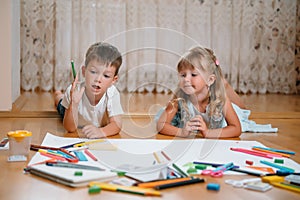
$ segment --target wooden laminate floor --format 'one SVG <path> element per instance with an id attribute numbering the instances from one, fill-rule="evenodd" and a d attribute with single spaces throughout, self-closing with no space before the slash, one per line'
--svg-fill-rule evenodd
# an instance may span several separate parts
<path id="1" fill-rule="evenodd" d="M 233 139 L 248 140 L 256 140 L 270 147 L 285 148 L 296 151 L 300 144 L 300 95 L 264 94 L 251 94 L 249 95 L 240 95 L 249 110 L 251 110 L 251 114 L 249 118 L 259 124 L 269 124 L 278 129 L 278 133 L 244 133 L 238 138 Z M 29 130 L 39 137 L 34 137 L 33 143 L 39 144 L 43 139 L 47 132 L 53 133 L 59 136 L 80 136 L 67 133 L 62 126 L 62 122 L 57 113 L 54 104 L 53 93 L 49 92 L 23 92 L 14 104 L 11 112 L 0 112 L 0 136 L 4 137 L 8 131 L 22 129 Z M 153 119 L 156 112 L 168 102 L 171 97 L 169 94 L 135 93 L 121 93 L 121 102 L 125 112 L 122 130 L 118 137 L 127 138 L 155 138 L 164 139 L 165 136 L 157 134 L 155 121 Z M 296 156 L 295 160 L 300 163 L 300 156 Z"/>
<path id="2" fill-rule="evenodd" d="M 269 94 L 246 94 L 240 96 L 243 101 L 248 109 L 255 113 L 296 113 L 300 112 L 300 95 Z M 130 114 L 155 114 L 157 110 L 166 105 L 166 104 L 171 98 L 171 94 L 164 94 L 142 93 L 121 93 L 121 102 L 125 113 Z M 53 94 L 52 92 L 22 92 L 21 96 L 19 97 L 13 105 L 13 112 L 56 112 L 54 105 Z"/>

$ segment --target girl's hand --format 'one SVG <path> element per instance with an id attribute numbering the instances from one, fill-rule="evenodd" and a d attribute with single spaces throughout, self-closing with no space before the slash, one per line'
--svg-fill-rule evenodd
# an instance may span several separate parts
<path id="1" fill-rule="evenodd" d="M 82 132 L 86 137 L 91 139 L 93 138 L 97 138 L 104 137 L 103 133 L 99 130 L 101 129 L 96 127 L 97 126 L 91 125 L 87 125 L 83 127 Z"/>
<path id="2" fill-rule="evenodd" d="M 197 115 L 191 120 L 193 120 L 195 125 L 193 125 L 197 128 L 195 128 L 199 133 L 199 130 L 202 134 L 204 138 L 208 132 L 208 129 L 206 123 L 203 118 L 202 116 L 198 115 Z"/>
<path id="3" fill-rule="evenodd" d="M 77 106 L 78 106 L 79 103 L 83 95 L 84 89 L 85 91 L 85 87 L 80 88 L 80 90 L 77 89 L 77 86 L 81 84 L 78 81 L 78 74 L 80 73 L 77 73 L 73 83 L 72 82 L 72 86 L 70 92 L 71 104 Z"/>
<path id="4" fill-rule="evenodd" d="M 207 132 L 208 131 L 207 126 L 204 120 L 201 115 L 196 115 L 196 116 L 186 123 L 185 127 L 184 127 L 182 132 L 182 136 L 185 137 L 189 136 L 192 132 L 196 133 L 200 131 L 203 135 L 205 138 L 205 135 Z"/>

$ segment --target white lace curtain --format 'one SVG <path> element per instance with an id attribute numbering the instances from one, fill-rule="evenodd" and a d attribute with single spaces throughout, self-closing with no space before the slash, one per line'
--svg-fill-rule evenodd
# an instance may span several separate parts
<path id="1" fill-rule="evenodd" d="M 205 46 L 213 49 L 220 62 L 223 72 L 228 80 L 237 91 L 244 93 L 250 92 L 255 93 L 277 92 L 290 94 L 297 92 L 297 80 L 300 81 L 299 72 L 300 56 L 298 55 L 296 37 L 300 38 L 298 14 L 299 1 L 293 0 L 202 0 L 21 0 L 21 87 L 25 90 L 34 90 L 38 88 L 46 91 L 55 90 L 64 90 L 72 81 L 70 62 L 73 58 L 78 71 L 83 62 L 86 49 L 93 43 L 99 41 L 106 41 L 116 46 L 121 52 L 124 60 L 119 74 L 120 78 L 117 85 L 120 91 L 157 92 L 169 92 L 175 89 L 177 85 L 176 65 L 179 58 L 186 50 L 195 45 Z"/>

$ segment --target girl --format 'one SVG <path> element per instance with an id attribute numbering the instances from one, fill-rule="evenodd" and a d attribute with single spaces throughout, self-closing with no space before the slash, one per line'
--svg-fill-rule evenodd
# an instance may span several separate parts
<path id="1" fill-rule="evenodd" d="M 224 79 L 222 75 L 220 67 L 212 50 L 200 47 L 195 47 L 187 52 L 178 63 L 177 68 L 179 75 L 179 89 L 172 100 L 168 104 L 166 108 L 161 115 L 158 121 L 157 126 L 158 131 L 163 134 L 184 137 L 192 136 L 194 132 L 202 134 L 205 138 L 214 138 L 237 137 L 241 134 L 241 126 L 237 115 L 234 110 L 230 101 L 226 95 L 224 85 Z"/>

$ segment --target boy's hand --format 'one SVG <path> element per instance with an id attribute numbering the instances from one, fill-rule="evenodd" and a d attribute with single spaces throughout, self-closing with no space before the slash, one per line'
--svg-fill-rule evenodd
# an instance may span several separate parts
<path id="1" fill-rule="evenodd" d="M 101 129 L 96 127 L 97 126 L 91 125 L 87 125 L 83 127 L 82 132 L 86 137 L 91 139 L 94 138 L 99 138 L 104 137 L 103 133 L 99 130 Z"/>
<path id="2" fill-rule="evenodd" d="M 80 90 L 77 89 L 77 87 L 80 83 L 78 81 L 78 74 L 80 73 L 77 73 L 73 83 L 72 82 L 72 87 L 70 93 L 71 103 L 74 105 L 78 106 L 79 103 L 83 95 L 84 89 L 85 91 L 85 87 L 80 88 Z"/>

